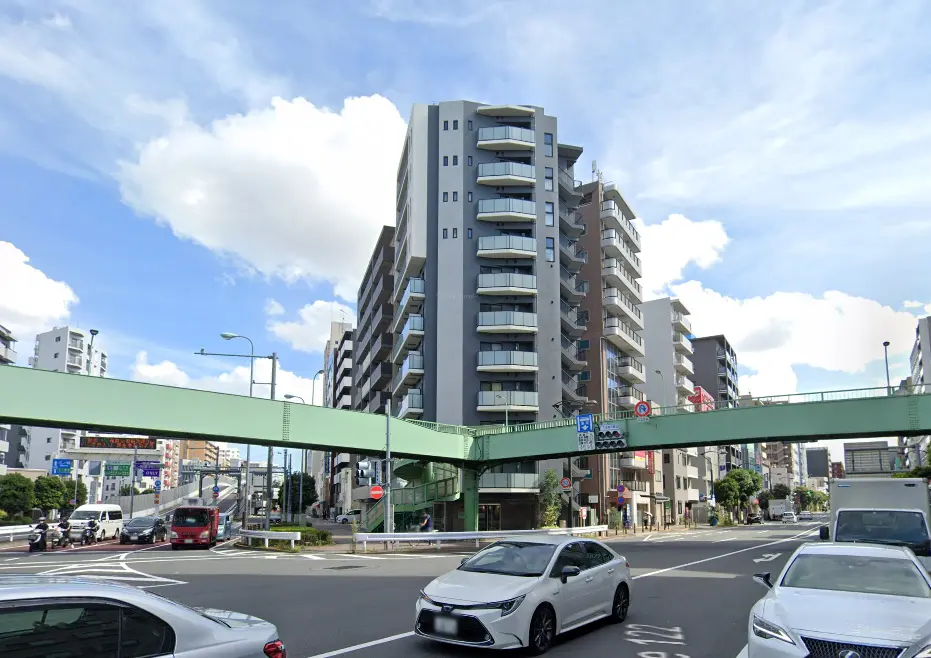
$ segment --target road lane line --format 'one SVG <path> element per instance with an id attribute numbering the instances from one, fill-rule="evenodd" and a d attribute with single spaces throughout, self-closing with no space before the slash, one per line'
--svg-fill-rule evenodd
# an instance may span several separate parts
<path id="1" fill-rule="evenodd" d="M 302 557 L 312 560 L 325 560 L 326 558 L 317 555 L 309 554 L 302 554 Z"/>
<path id="2" fill-rule="evenodd" d="M 413 631 L 391 636 L 368 642 L 321 654 L 317 654 L 308 658 L 329 658 L 340 655 L 383 644 L 413 636 L 416 634 Z"/>
<path id="3" fill-rule="evenodd" d="M 748 646 L 745 645 L 745 646 L 741 651 L 736 658 L 748 658 L 749 654 L 748 653 Z"/>
<path id="4" fill-rule="evenodd" d="M 711 543 L 719 543 L 724 542 L 737 540 L 739 538 L 737 537 L 727 537 L 729 538 L 719 539 L 721 540 L 716 540 Z"/>

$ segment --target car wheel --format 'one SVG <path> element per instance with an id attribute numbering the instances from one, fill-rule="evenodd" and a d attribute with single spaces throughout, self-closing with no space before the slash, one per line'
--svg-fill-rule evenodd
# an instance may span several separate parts
<path id="1" fill-rule="evenodd" d="M 540 655 L 546 652 L 551 646 L 555 637 L 556 619 L 552 608 L 546 605 L 541 605 L 534 613 L 530 625 L 529 648 L 532 655 Z"/>
<path id="2" fill-rule="evenodd" d="M 630 600 L 629 590 L 626 584 L 622 583 L 616 589 L 614 596 L 610 620 L 614 623 L 621 623 L 626 620 L 628 612 Z"/>

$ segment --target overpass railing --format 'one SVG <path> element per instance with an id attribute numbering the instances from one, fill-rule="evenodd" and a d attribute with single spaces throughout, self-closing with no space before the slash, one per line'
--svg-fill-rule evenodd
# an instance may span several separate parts
<path id="1" fill-rule="evenodd" d="M 363 552 L 367 551 L 367 542 L 408 542 L 412 544 L 421 543 L 434 544 L 439 551 L 443 542 L 453 542 L 474 541 L 477 548 L 481 540 L 498 539 L 524 535 L 586 535 L 591 534 L 600 535 L 608 531 L 608 525 L 599 525 L 570 528 L 561 528 L 530 530 L 457 532 L 419 532 L 397 533 L 356 533 L 354 537 L 355 545 L 362 544 Z"/>

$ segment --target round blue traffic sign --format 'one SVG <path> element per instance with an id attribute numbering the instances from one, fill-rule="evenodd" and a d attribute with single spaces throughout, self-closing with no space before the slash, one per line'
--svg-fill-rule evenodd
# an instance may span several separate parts
<path id="1" fill-rule="evenodd" d="M 625 489 L 624 485 L 619 485 L 618 484 L 617 489 L 618 494 L 622 494 L 625 490 Z"/>
<path id="2" fill-rule="evenodd" d="M 212 491 L 214 492 L 212 493 L 219 493 L 220 490 L 218 486 L 214 486 Z"/>

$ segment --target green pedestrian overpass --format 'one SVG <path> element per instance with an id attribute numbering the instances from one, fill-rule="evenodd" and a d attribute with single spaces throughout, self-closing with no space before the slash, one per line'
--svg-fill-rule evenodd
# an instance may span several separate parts
<path id="1" fill-rule="evenodd" d="M 119 433 L 129 433 L 305 449 L 329 450 L 368 455 L 384 454 L 389 427 L 392 456 L 454 464 L 463 468 L 461 486 L 468 522 L 478 507 L 478 474 L 497 463 L 614 451 L 618 448 L 581 450 L 574 419 L 562 419 L 525 425 L 465 427 L 427 422 L 390 419 L 385 416 L 279 401 L 104 378 L 84 376 L 9 366 L 0 368 L 0 423 Z M 615 423 L 627 436 L 627 450 L 636 450 L 778 441 L 790 442 L 931 434 L 931 392 L 926 387 L 892 391 L 884 387 L 753 399 L 739 408 L 694 413 L 673 409 L 656 409 L 645 423 L 628 412 L 594 421 Z"/>

